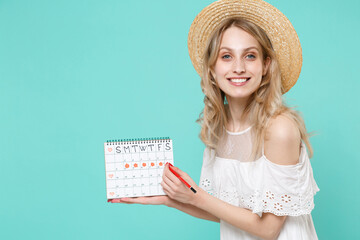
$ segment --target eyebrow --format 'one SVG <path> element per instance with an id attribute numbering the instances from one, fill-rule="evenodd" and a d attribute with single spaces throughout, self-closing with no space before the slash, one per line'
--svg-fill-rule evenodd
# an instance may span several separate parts
<path id="1" fill-rule="evenodd" d="M 249 51 L 251 49 L 256 49 L 259 53 L 259 49 L 255 46 L 251 46 L 242 50 L 245 51 Z M 228 47 L 221 47 L 219 50 L 225 49 L 231 51 L 233 51 L 233 49 Z"/>

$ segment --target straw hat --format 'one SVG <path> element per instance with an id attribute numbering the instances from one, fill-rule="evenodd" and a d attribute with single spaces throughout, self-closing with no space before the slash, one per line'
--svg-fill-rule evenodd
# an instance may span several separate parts
<path id="1" fill-rule="evenodd" d="M 268 3 L 261 0 L 219 0 L 204 8 L 195 18 L 190 28 L 188 38 L 188 47 L 190 58 L 195 69 L 200 76 L 202 75 L 202 70 L 203 56 L 207 42 L 215 29 L 225 20 L 232 17 L 241 17 L 254 23 L 263 29 L 267 34 L 270 39 L 280 65 L 283 89 L 283 94 L 287 92 L 296 82 L 300 74 L 302 63 L 302 50 L 298 36 L 292 25 L 285 15 L 276 8 Z"/>

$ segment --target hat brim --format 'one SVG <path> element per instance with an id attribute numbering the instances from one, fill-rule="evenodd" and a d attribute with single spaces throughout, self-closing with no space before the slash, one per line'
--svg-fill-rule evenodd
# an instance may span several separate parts
<path id="1" fill-rule="evenodd" d="M 270 4 L 261 0 L 221 0 L 213 3 L 204 8 L 195 18 L 190 28 L 188 36 L 188 47 L 190 58 L 195 69 L 201 78 L 202 72 L 203 56 L 208 39 L 223 21 L 232 17 L 241 17 L 261 27 L 267 34 L 271 42 L 280 66 L 283 90 L 283 94 L 293 87 L 300 75 L 302 64 L 302 50 L 298 36 L 293 26 L 286 16 L 276 8 Z"/>

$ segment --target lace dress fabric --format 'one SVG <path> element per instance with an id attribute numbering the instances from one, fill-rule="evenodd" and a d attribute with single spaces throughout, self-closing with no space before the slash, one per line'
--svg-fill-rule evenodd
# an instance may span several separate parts
<path id="1" fill-rule="evenodd" d="M 200 182 L 199 186 L 209 193 L 222 200 L 236 206 L 248 209 L 260 216 L 265 212 L 269 212 L 279 216 L 288 216 L 278 237 L 279 240 L 290 239 L 318 239 L 316 233 L 312 219 L 311 212 L 314 207 L 314 196 L 319 189 L 314 179 L 311 165 L 306 150 L 305 144 L 301 142 L 301 150 L 298 163 L 294 165 L 282 165 L 276 164 L 267 159 L 264 154 L 258 159 L 254 161 L 250 161 L 250 156 L 252 148 L 251 140 L 252 138 L 251 126 L 249 128 L 241 132 L 234 133 L 227 131 L 221 139 L 216 150 L 207 148 L 205 149 Z M 220 234 L 222 240 L 237 240 L 241 239 L 250 240 L 259 238 L 229 224 L 221 220 L 220 225 Z"/>

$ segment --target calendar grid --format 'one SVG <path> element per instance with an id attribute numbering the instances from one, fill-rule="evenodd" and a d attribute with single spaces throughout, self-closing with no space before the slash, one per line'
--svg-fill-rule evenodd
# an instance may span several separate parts
<path id="1" fill-rule="evenodd" d="M 105 161 L 106 183 L 107 198 L 110 199 L 125 197 L 152 196 L 161 195 L 165 195 L 160 184 L 162 180 L 162 175 L 166 162 L 169 162 L 173 164 L 173 149 L 172 140 L 169 138 L 164 138 L 162 139 L 140 139 L 136 140 L 132 139 L 109 141 L 104 143 Z"/>

